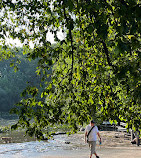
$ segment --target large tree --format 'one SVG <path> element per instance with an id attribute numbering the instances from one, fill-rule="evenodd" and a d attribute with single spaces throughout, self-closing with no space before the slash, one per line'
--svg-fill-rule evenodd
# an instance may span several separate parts
<path id="1" fill-rule="evenodd" d="M 1 15 L 1 38 L 5 44 L 4 39 L 6 35 L 13 38 L 19 38 L 27 47 L 31 42 L 35 45 L 32 52 L 27 55 L 32 59 L 39 58 L 37 73 L 44 74 L 42 79 L 46 80 L 49 74 L 51 77 L 51 81 L 46 83 L 46 86 L 41 94 L 41 99 L 37 99 L 38 89 L 35 87 L 28 87 L 23 94 L 23 98 L 19 104 L 21 108 L 15 111 L 19 116 L 19 123 L 13 127 L 21 126 L 26 127 L 29 134 L 35 134 L 38 138 L 42 133 L 42 128 L 58 123 L 62 124 L 66 123 L 76 131 L 79 124 L 86 122 L 92 117 L 98 117 L 103 120 L 123 120 L 128 123 L 128 127 L 132 127 L 141 129 L 141 53 L 140 45 L 141 39 L 141 11 L 141 2 L 138 0 L 54 0 L 21 0 L 15 1 L 7 0 L 1 3 L 2 14 Z M 49 32 L 53 33 L 56 44 L 52 45 L 48 40 Z M 63 39 L 57 35 L 61 32 L 65 33 Z M 52 69 L 52 73 L 48 74 L 48 69 Z M 34 123 L 30 122 L 34 117 Z"/>

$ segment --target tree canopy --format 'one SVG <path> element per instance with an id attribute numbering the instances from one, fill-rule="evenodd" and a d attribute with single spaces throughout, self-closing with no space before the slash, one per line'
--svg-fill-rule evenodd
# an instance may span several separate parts
<path id="1" fill-rule="evenodd" d="M 56 123 L 64 124 L 66 123 L 76 131 L 78 126 L 88 121 L 91 117 L 114 121 L 122 120 L 126 121 L 129 128 L 141 129 L 141 42 L 141 2 L 138 0 L 56 0 L 21 0 L 15 1 L 7 0 L 2 2 L 0 6 L 2 11 L 0 18 L 1 28 L 1 40 L 3 44 L 1 47 L 6 44 L 4 39 L 7 37 L 15 39 L 16 38 L 20 39 L 22 43 L 28 47 L 32 41 L 34 46 L 33 50 L 28 54 L 28 58 L 33 59 L 39 58 L 37 70 L 37 75 L 43 73 L 42 80 L 46 81 L 47 77 L 51 75 L 51 81 L 46 83 L 40 99 L 35 98 L 39 90 L 35 87 L 29 87 L 24 91 L 23 98 L 19 104 L 21 108 L 13 111 L 19 114 L 19 122 L 13 128 L 20 126 L 26 127 L 27 131 L 30 135 L 35 134 L 38 138 L 42 133 L 42 129 Z M 50 32 L 54 35 L 55 45 L 51 44 L 48 38 Z M 60 38 L 59 33 L 65 34 L 63 38 Z M 52 73 L 48 73 L 48 69 L 52 69 Z M 34 123 L 29 122 L 34 119 Z"/>

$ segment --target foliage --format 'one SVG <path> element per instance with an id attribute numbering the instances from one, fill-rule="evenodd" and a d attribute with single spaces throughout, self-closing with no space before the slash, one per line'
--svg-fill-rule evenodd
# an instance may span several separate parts
<path id="1" fill-rule="evenodd" d="M 0 133 L 6 133 L 10 131 L 11 129 L 9 125 L 9 127 L 7 126 L 5 127 L 0 127 Z"/>
<path id="2" fill-rule="evenodd" d="M 14 112 L 19 114 L 19 122 L 14 127 L 22 126 L 27 128 L 27 132 L 31 135 L 35 134 L 39 139 L 42 134 L 42 128 L 52 125 L 55 123 L 61 124 L 66 123 L 73 128 L 73 131 L 77 131 L 78 125 L 88 121 L 92 117 L 97 116 L 104 120 L 123 120 L 128 123 L 128 127 L 132 127 L 141 129 L 141 58 L 140 46 L 141 38 L 141 14 L 140 10 L 141 4 L 139 0 L 79 0 L 32 0 L 20 1 L 15 2 L 11 1 L 5 1 L 1 4 L 1 8 L 5 8 L 1 20 L 10 21 L 10 26 L 3 22 L 1 36 L 6 35 L 7 30 L 11 38 L 19 38 L 23 44 L 29 45 L 32 40 L 34 47 L 32 52 L 27 55 L 31 59 L 39 58 L 37 74 L 44 74 L 42 79 L 46 81 L 48 75 L 51 75 L 51 82 L 46 82 L 46 86 L 41 95 L 41 99 L 35 97 L 38 93 L 36 87 L 29 87 L 25 90 L 29 97 L 23 98 L 19 104 L 20 110 L 14 110 Z M 48 32 L 52 32 L 57 43 L 53 47 L 48 40 Z M 57 31 L 64 32 L 64 39 L 59 38 Z M 49 74 L 48 71 L 51 67 L 53 73 Z M 34 123 L 30 124 L 32 119 L 34 119 Z M 8 11 L 10 14 L 8 17 Z"/>

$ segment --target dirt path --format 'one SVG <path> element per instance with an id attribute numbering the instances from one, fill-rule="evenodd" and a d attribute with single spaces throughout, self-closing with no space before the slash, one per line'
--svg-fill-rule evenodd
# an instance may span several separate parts
<path id="1" fill-rule="evenodd" d="M 128 148 L 126 147 L 122 148 L 118 148 L 114 147 L 116 148 L 109 148 L 101 149 L 97 150 L 98 155 L 99 153 L 100 158 L 141 158 L 141 148 L 131 148 L 133 147 Z M 69 151 L 66 153 L 67 152 L 61 153 L 53 153 L 57 155 L 47 156 L 43 156 L 43 158 L 89 158 L 89 152 L 87 151 L 79 151 L 77 152 Z M 92 157 L 95 158 L 95 156 Z"/>
<path id="2" fill-rule="evenodd" d="M 100 132 L 102 139 L 102 145 L 97 145 L 97 152 L 100 157 L 101 158 L 141 158 L 141 146 L 137 147 L 136 145 L 132 145 L 130 142 L 130 137 L 129 137 L 123 132 L 105 131 L 100 131 Z M 67 139 L 69 140 L 66 140 L 71 142 L 69 143 L 73 143 L 75 144 L 79 142 L 81 144 L 81 148 L 79 148 L 76 150 L 71 150 L 55 151 L 51 151 L 45 156 L 42 158 L 89 158 L 89 149 L 87 144 L 82 147 L 82 144 L 84 144 L 84 135 L 82 134 L 78 134 L 80 135 L 74 135 Z M 92 157 L 95 158 L 95 156 Z"/>

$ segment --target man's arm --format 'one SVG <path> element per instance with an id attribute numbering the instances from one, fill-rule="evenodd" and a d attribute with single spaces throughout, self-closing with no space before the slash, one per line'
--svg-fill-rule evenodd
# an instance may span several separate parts
<path id="1" fill-rule="evenodd" d="M 87 131 L 85 131 L 85 136 L 84 140 L 85 138 L 85 144 L 87 142 L 86 137 L 87 139 Z"/>
<path id="2" fill-rule="evenodd" d="M 98 137 L 99 137 L 101 143 L 101 138 L 99 132 L 97 132 Z"/>

